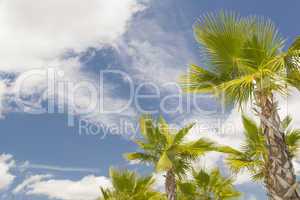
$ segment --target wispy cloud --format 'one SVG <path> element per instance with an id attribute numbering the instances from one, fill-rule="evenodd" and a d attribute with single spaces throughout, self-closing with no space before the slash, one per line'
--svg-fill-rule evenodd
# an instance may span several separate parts
<path id="1" fill-rule="evenodd" d="M 51 171 L 68 172 L 77 172 L 94 173 L 99 173 L 100 170 L 95 168 L 87 168 L 69 167 L 61 166 L 51 165 L 39 164 L 35 164 L 27 162 L 25 162 L 25 163 L 19 166 L 19 169 L 23 171 L 26 170 L 33 169 L 44 170 Z"/>

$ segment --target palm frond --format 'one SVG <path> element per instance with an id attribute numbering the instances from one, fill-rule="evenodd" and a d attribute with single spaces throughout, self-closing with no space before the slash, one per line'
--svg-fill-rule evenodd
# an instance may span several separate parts
<path id="1" fill-rule="evenodd" d="M 155 135 L 155 131 L 153 126 L 153 122 L 151 117 L 147 115 L 145 115 L 140 118 L 140 129 L 142 134 L 145 138 L 151 142 L 155 141 L 154 140 Z"/>
<path id="2" fill-rule="evenodd" d="M 222 100 L 227 104 L 234 103 L 239 105 L 240 106 L 245 102 L 252 98 L 252 94 L 254 90 L 254 81 L 255 79 L 253 75 L 249 75 L 241 77 L 240 78 L 228 81 L 218 86 L 218 90 L 221 91 L 222 96 L 218 98 L 223 99 L 221 98 L 226 97 Z"/>
<path id="3" fill-rule="evenodd" d="M 208 140 L 202 139 L 196 141 L 190 142 L 186 142 L 184 139 L 185 135 L 186 137 L 193 126 L 193 124 L 187 126 L 181 129 L 176 133 L 172 130 L 163 117 L 161 117 L 157 120 L 152 119 L 150 116 L 143 116 L 140 121 L 140 127 L 143 136 L 142 140 L 136 140 L 135 143 L 140 147 L 140 152 L 137 152 L 125 154 L 125 159 L 139 161 L 141 162 L 153 164 L 157 171 L 167 171 L 171 169 L 175 171 L 178 177 L 184 176 L 187 171 L 191 166 L 193 161 L 200 156 L 210 151 L 214 151 L 216 147 L 214 143 Z"/>
<path id="4" fill-rule="evenodd" d="M 246 153 L 244 156 L 240 156 L 230 155 L 226 160 L 226 162 L 227 164 L 234 173 L 238 173 L 243 171 L 246 170 L 256 173 L 257 169 L 258 170 L 260 171 L 263 167 L 264 166 L 264 162 L 258 158 L 254 159 L 251 159 L 248 154 L 247 156 Z"/>
<path id="5" fill-rule="evenodd" d="M 222 12 L 218 13 L 211 13 L 201 16 L 194 26 L 194 31 L 195 37 L 201 46 L 201 49 L 204 55 L 207 59 L 208 64 L 212 67 L 214 72 L 218 72 L 218 75 L 229 76 L 231 72 L 237 74 L 239 73 L 237 64 L 236 59 L 239 59 L 247 37 L 247 33 L 249 33 L 249 30 L 247 30 L 247 26 L 243 19 L 237 14 L 233 12 Z M 220 74 L 220 71 L 225 72 Z"/>
<path id="6" fill-rule="evenodd" d="M 293 87 L 298 88 L 296 89 L 300 90 L 300 49 L 300 37 L 298 36 L 289 48 L 286 54 L 285 59 L 286 74 L 287 78 L 286 82 Z"/>
<path id="7" fill-rule="evenodd" d="M 210 93 L 222 98 L 221 99 L 223 103 L 225 101 L 226 105 L 236 104 L 240 106 L 244 103 L 252 99 L 255 89 L 265 93 L 278 92 L 285 95 L 287 90 L 286 83 L 300 88 L 300 77 L 299 64 L 296 70 L 289 70 L 288 77 L 285 77 L 286 68 L 289 61 L 299 58 L 300 54 L 290 59 L 292 56 L 281 52 L 284 44 L 284 40 L 279 33 L 272 21 L 266 18 L 253 16 L 247 17 L 243 17 L 233 12 L 221 12 L 219 13 L 213 13 L 202 16 L 197 22 L 194 27 L 195 37 L 200 45 L 205 57 L 207 68 L 191 65 L 189 72 L 181 78 L 182 89 L 186 92 Z M 295 48 L 299 48 L 295 43 L 289 52 L 296 51 Z M 291 66 L 295 66 L 295 62 L 289 62 Z"/>
<path id="8" fill-rule="evenodd" d="M 243 126 L 245 130 L 244 131 L 246 139 L 246 143 L 248 143 L 247 147 L 248 146 L 253 146 L 252 149 L 253 147 L 252 151 L 259 150 L 261 150 L 261 148 L 264 148 L 265 142 L 264 137 L 261 130 L 258 126 L 255 121 L 245 115 L 242 115 Z"/>
<path id="9" fill-rule="evenodd" d="M 223 177 L 218 169 L 214 169 L 209 172 L 205 170 L 201 169 L 200 171 L 193 170 L 193 180 L 187 182 L 183 182 L 179 184 L 179 189 L 182 196 L 189 197 L 188 200 L 195 199 L 219 199 L 228 200 L 233 198 L 237 198 L 241 196 L 241 193 L 237 191 L 233 184 L 234 180 L 230 177 Z"/>
<path id="10" fill-rule="evenodd" d="M 217 145 L 212 141 L 211 141 L 208 139 L 202 138 L 195 141 L 190 142 L 180 145 L 177 146 L 178 150 L 181 154 L 185 154 L 193 156 L 193 155 L 197 156 L 202 155 L 210 151 L 214 151 L 215 150 Z"/>
<path id="11" fill-rule="evenodd" d="M 294 129 L 296 130 L 291 130 L 288 132 L 287 133 L 285 138 L 286 142 L 287 146 L 288 144 L 289 151 L 292 157 L 296 156 L 299 151 L 300 147 L 300 130 L 298 129 Z"/>
<path id="12" fill-rule="evenodd" d="M 189 72 L 185 75 L 181 76 L 179 82 L 182 88 L 185 92 L 194 93 L 213 93 L 217 92 L 215 89 L 215 87 L 223 82 L 220 77 L 216 74 L 205 69 L 199 66 L 194 65 L 190 65 L 190 67 Z"/>
<path id="13" fill-rule="evenodd" d="M 128 170 L 118 170 L 111 168 L 110 171 L 110 176 L 112 183 L 112 188 L 105 189 L 101 188 L 102 197 L 98 200 L 121 200 L 125 199 L 136 200 L 166 200 L 164 196 L 159 192 L 155 191 L 153 187 L 154 185 L 154 180 L 152 176 L 147 176 L 143 177 L 136 173 Z"/>
<path id="14" fill-rule="evenodd" d="M 179 144 L 183 142 L 183 140 L 188 133 L 189 135 L 189 132 L 192 128 L 194 125 L 195 124 L 190 124 L 192 125 L 189 125 L 179 130 L 176 134 L 174 138 L 173 144 Z"/>
<path id="15" fill-rule="evenodd" d="M 289 115 L 288 115 L 282 120 L 281 125 L 281 127 L 285 130 L 289 127 L 292 121 L 292 117 Z"/>
<path id="16" fill-rule="evenodd" d="M 124 156 L 127 160 L 136 161 L 140 161 L 146 163 L 152 163 L 157 161 L 157 157 L 153 155 L 146 153 L 139 152 L 136 152 L 132 153 L 128 153 L 124 154 Z"/>

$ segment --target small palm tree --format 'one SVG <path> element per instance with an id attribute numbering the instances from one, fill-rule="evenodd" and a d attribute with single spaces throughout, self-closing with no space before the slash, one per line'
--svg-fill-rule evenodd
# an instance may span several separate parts
<path id="1" fill-rule="evenodd" d="M 187 74 L 182 77 L 181 82 L 183 88 L 186 92 L 205 93 L 211 93 L 224 100 L 225 104 L 235 104 L 243 108 L 246 102 L 254 102 L 253 109 L 260 119 L 262 131 L 266 141 L 268 153 L 267 163 L 268 171 L 266 185 L 270 198 L 278 200 L 291 200 L 300 199 L 300 194 L 297 190 L 297 185 L 295 173 L 284 137 L 281 125 L 281 120 L 278 113 L 278 106 L 274 95 L 277 93 L 286 95 L 288 92 L 288 87 L 294 87 L 300 90 L 300 38 L 297 38 L 287 51 L 283 52 L 285 41 L 279 34 L 277 29 L 270 20 L 257 17 L 242 17 L 237 14 L 229 12 L 222 12 L 219 14 L 208 14 L 199 19 L 194 28 L 195 37 L 201 46 L 201 49 L 206 59 L 207 67 L 202 67 L 195 65 L 191 65 L 190 70 Z"/>
<path id="2" fill-rule="evenodd" d="M 168 200 L 176 200 L 176 178 L 180 178 L 186 174 L 186 173 L 191 167 L 192 162 L 200 156 L 214 149 L 214 144 L 204 139 L 191 142 L 186 142 L 183 140 L 193 126 L 192 124 L 178 131 L 172 130 L 161 116 L 156 124 L 151 117 L 145 116 L 140 119 L 140 127 L 143 139 L 136 142 L 141 150 L 140 152 L 126 154 L 126 158 L 129 160 L 135 160 L 154 165 L 157 172 L 166 172 L 165 187 Z"/>
<path id="3" fill-rule="evenodd" d="M 250 172 L 254 181 L 262 181 L 267 185 L 268 167 L 268 151 L 266 145 L 265 138 L 263 135 L 262 128 L 257 125 L 255 121 L 244 115 L 242 116 L 244 128 L 245 141 L 240 150 L 231 151 L 227 159 L 227 163 L 233 172 L 238 173 L 244 170 Z M 300 148 L 300 129 L 292 129 L 290 125 L 292 120 L 288 115 L 282 122 L 281 126 L 283 127 L 285 136 L 285 142 L 288 146 L 289 154 L 292 160 Z"/>
<path id="4" fill-rule="evenodd" d="M 214 169 L 210 172 L 206 172 L 205 170 L 200 170 L 199 172 L 193 171 L 193 180 L 186 182 L 182 182 L 178 184 L 179 190 L 179 200 L 229 200 L 238 199 L 241 195 L 241 193 L 237 191 L 233 184 L 234 180 L 232 178 L 224 177 L 220 173 L 219 169 Z"/>
<path id="5" fill-rule="evenodd" d="M 111 168 L 110 172 L 110 176 L 112 183 L 112 189 L 107 189 L 101 188 L 102 196 L 99 200 L 164 200 L 165 198 L 163 195 L 153 189 L 154 180 L 151 176 L 143 177 L 140 176 L 134 172 L 131 172 L 127 170 L 121 171 L 116 170 Z"/>

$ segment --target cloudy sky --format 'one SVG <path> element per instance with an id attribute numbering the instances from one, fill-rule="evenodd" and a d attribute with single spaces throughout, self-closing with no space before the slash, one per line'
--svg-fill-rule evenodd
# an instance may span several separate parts
<path id="1" fill-rule="evenodd" d="M 183 126 L 186 122 L 197 121 L 197 127 L 193 129 L 190 138 L 209 137 L 221 143 L 238 147 L 242 140 L 240 117 L 235 108 L 225 110 L 207 95 L 192 96 L 181 94 L 176 84 L 179 75 L 186 71 L 188 64 L 203 62 L 199 48 L 193 37 L 192 26 L 199 16 L 208 12 L 214 12 L 222 9 L 237 11 L 244 15 L 259 15 L 269 17 L 276 23 L 289 44 L 299 33 L 300 29 L 298 24 L 300 1 L 285 2 L 267 0 L 263 1 L 209 0 L 92 0 L 88 1 L 80 0 L 0 0 L 0 118 L 0 200 L 45 200 L 49 199 L 68 200 L 93 200 L 99 196 L 99 186 L 109 187 L 110 183 L 107 172 L 110 166 L 132 169 L 144 174 L 151 172 L 150 168 L 129 163 L 123 159 L 122 154 L 137 149 L 130 139 L 138 136 L 136 125 L 138 117 L 143 113 L 163 114 L 175 127 Z M 250 183 L 246 174 L 241 174 L 236 181 L 237 187 L 246 194 L 242 197 L 247 200 L 261 199 L 265 196 L 262 186 Z M 280 99 L 282 106 L 281 114 L 289 113 L 293 114 L 295 126 L 300 123 L 299 105 L 296 94 L 288 99 Z M 226 174 L 226 168 L 222 162 L 222 155 L 210 154 L 200 160 L 195 166 L 208 167 L 219 166 Z M 157 174 L 157 189 L 161 188 L 161 176 Z M 300 164 L 296 161 L 296 170 L 300 172 Z"/>

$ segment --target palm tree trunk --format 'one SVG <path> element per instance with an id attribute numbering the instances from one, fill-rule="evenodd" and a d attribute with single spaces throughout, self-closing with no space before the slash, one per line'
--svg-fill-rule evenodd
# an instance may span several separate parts
<path id="1" fill-rule="evenodd" d="M 168 171 L 167 171 L 165 184 L 165 188 L 167 195 L 167 199 L 170 200 L 176 200 L 176 181 L 175 174 L 172 169 Z"/>
<path id="2" fill-rule="evenodd" d="M 258 113 L 260 117 L 263 133 L 266 139 L 266 143 L 268 150 L 268 160 L 266 168 L 267 170 L 267 175 L 265 179 L 266 188 L 268 192 L 269 200 L 300 200 L 300 197 L 298 191 L 298 186 L 293 166 L 291 157 L 289 153 L 288 148 L 285 142 L 285 137 L 284 133 L 281 129 L 281 123 L 277 108 L 273 95 L 266 96 L 266 95 L 258 93 L 257 99 L 260 110 Z"/>

